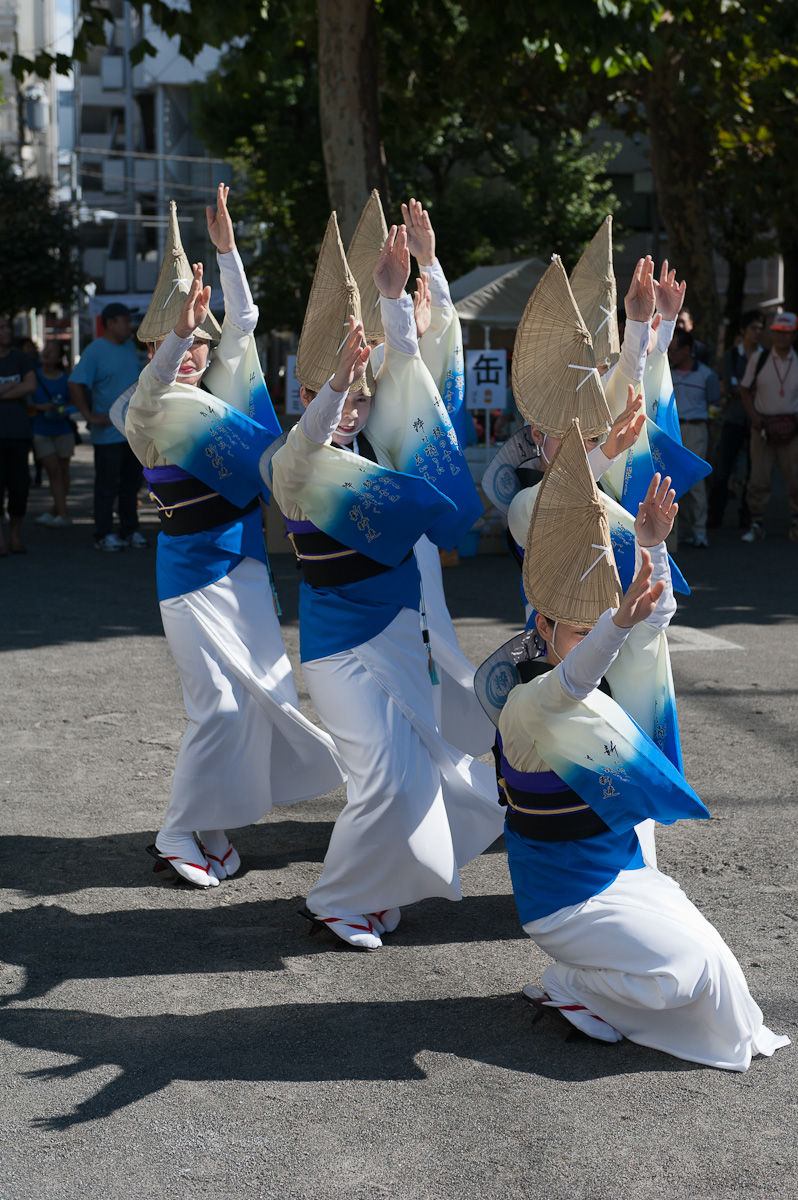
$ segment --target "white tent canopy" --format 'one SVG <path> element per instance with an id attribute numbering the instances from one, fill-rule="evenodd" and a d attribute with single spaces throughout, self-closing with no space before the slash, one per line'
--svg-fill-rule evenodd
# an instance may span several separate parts
<path id="1" fill-rule="evenodd" d="M 536 258 L 531 258 L 516 263 L 479 267 L 471 271 L 450 285 L 451 296 L 461 320 L 477 322 L 484 325 L 501 328 L 516 328 L 532 293 L 549 265 Z"/>

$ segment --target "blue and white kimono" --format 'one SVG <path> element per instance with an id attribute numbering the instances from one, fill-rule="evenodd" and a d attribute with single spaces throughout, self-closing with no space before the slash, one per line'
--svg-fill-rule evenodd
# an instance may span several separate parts
<path id="1" fill-rule="evenodd" d="M 753 1054 L 771 1054 L 789 1041 L 766 1028 L 735 957 L 718 934 L 670 878 L 645 861 L 635 828 L 650 818 L 668 824 L 682 818 L 708 818 L 708 812 L 678 770 L 618 703 L 619 690 L 611 680 L 635 631 L 616 627 L 610 610 L 558 666 L 511 690 L 498 719 L 503 777 L 509 796 L 506 841 L 516 903 L 525 932 L 555 961 L 543 972 L 542 983 L 551 1001 L 560 1006 L 582 1006 L 628 1039 L 691 1061 L 737 1071 L 746 1071 Z M 605 676 L 613 695 L 598 690 Z M 656 548 L 660 562 L 668 562 L 663 546 Z"/>
<path id="2" fill-rule="evenodd" d="M 360 577 L 320 586 L 302 582 L 300 601 L 300 649 L 307 686 L 317 712 L 332 735 L 348 773 L 347 805 L 336 822 L 321 877 L 307 898 L 310 911 L 321 917 L 353 918 L 434 896 L 461 899 L 458 869 L 482 852 L 501 833 L 502 819 L 491 769 L 446 742 L 439 730 L 433 703 L 433 689 L 420 618 L 420 574 L 412 548 L 423 534 L 446 545 L 472 523 L 475 491 L 435 384 L 417 351 L 411 298 L 381 302 L 387 343 L 371 414 L 364 432 L 377 462 L 332 444 L 346 398 L 325 384 L 271 461 L 269 483 L 306 564 L 316 569 L 324 558 Z M 312 555 L 304 548 L 321 533 L 335 540 L 329 549 Z"/>
<path id="3" fill-rule="evenodd" d="M 258 315 L 236 250 L 218 257 L 225 300 L 225 318 L 220 345 L 205 376 L 206 390 L 178 382 L 179 365 L 192 341 L 170 333 L 144 371 L 126 409 L 125 428 L 130 445 L 142 463 L 153 497 L 170 485 L 189 485 L 197 477 L 243 511 L 210 528 L 174 536 L 160 532 L 157 553 L 158 594 L 165 633 L 180 673 L 189 726 L 181 742 L 162 834 L 235 828 L 260 819 L 271 807 L 321 795 L 339 786 L 343 776 L 331 739 L 299 711 L 298 699 L 274 606 L 257 498 L 262 486 L 258 468 L 260 455 L 279 430 L 256 358 L 253 335 Z"/>

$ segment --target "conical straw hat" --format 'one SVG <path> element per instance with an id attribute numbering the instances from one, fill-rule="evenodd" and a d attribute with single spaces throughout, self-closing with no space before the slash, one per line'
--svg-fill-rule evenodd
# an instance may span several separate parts
<path id="1" fill-rule="evenodd" d="M 611 423 L 610 413 L 596 368 L 591 337 L 578 309 L 560 258 L 554 255 L 552 262 L 532 294 L 517 330 L 512 359 L 512 388 L 518 408 L 532 426 L 551 436 L 562 437 L 569 430 L 574 419 L 579 420 L 585 439 L 605 434 Z"/>
<path id="2" fill-rule="evenodd" d="M 137 332 L 138 339 L 143 342 L 156 342 L 166 337 L 176 325 L 186 296 L 190 289 L 193 277 L 192 270 L 182 244 L 177 218 L 177 209 L 175 201 L 170 201 L 170 215 L 165 250 L 155 289 L 146 314 Z M 195 340 L 219 340 L 221 336 L 221 327 L 210 312 L 195 334 Z"/>
<path id="3" fill-rule="evenodd" d="M 335 372 L 339 355 L 349 328 L 349 317 L 354 316 L 357 321 L 361 320 L 360 299 L 357 284 L 349 268 L 341 239 L 335 211 L 329 219 L 319 256 L 297 350 L 295 375 L 303 385 L 317 393 Z M 364 376 L 350 390 L 362 390 L 364 395 L 370 395 Z"/>
<path id="4" fill-rule="evenodd" d="M 360 295 L 362 318 L 364 326 L 364 335 L 367 340 L 382 339 L 384 335 L 380 307 L 380 294 L 373 280 L 373 273 L 388 234 L 388 230 L 378 191 L 374 189 L 364 208 L 347 251 L 347 261 L 357 283 Z"/>
<path id="5" fill-rule="evenodd" d="M 539 488 L 527 538 L 523 572 L 524 591 L 534 608 L 548 618 L 576 627 L 592 626 L 606 609 L 620 605 L 622 591 L 611 546 L 608 518 L 590 469 L 579 423 L 575 420 L 561 443 Z"/>
<path id="6" fill-rule="evenodd" d="M 597 363 L 610 366 L 617 362 L 620 355 L 620 346 L 617 324 L 617 291 L 612 258 L 612 216 L 607 216 L 571 273 L 569 282 L 577 304 L 593 340 L 594 353 Z"/>

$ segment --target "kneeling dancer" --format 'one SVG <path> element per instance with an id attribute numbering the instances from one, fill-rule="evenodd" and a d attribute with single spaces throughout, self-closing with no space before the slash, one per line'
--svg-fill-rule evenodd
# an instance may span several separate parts
<path id="1" fill-rule="evenodd" d="M 524 988 L 525 995 L 539 1006 L 557 1009 L 573 1024 L 596 1039 L 613 1042 L 623 1037 L 700 1064 L 744 1072 L 754 1054 L 770 1055 L 789 1040 L 769 1031 L 730 949 L 673 880 L 645 862 L 634 826 L 647 817 L 665 823 L 710 815 L 679 771 L 611 696 L 622 693 L 624 645 L 660 604 L 674 609 L 665 545 L 677 509 L 669 481 L 655 476 L 635 523 L 639 571 L 622 597 L 603 511 L 576 422 L 555 456 L 538 495 L 527 544 L 525 586 L 536 611 L 537 652 L 529 653 L 520 673 L 528 680 L 511 690 L 498 719 L 501 785 L 507 797 L 506 843 L 514 893 L 524 930 L 554 961 L 542 974 L 543 989 Z"/>

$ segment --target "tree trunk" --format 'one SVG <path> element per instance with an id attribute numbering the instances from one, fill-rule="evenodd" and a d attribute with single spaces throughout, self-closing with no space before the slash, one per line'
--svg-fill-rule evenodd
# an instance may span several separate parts
<path id="1" fill-rule="evenodd" d="M 660 214 L 668 236 L 668 264 L 677 270 L 677 278 L 687 279 L 687 305 L 693 317 L 696 336 L 707 344 L 711 362 L 715 360 L 719 337 L 719 307 L 716 276 L 708 220 L 700 185 L 706 161 L 706 151 L 702 138 L 703 122 L 692 119 L 684 88 L 679 88 L 677 64 L 665 53 L 653 65 L 648 77 L 645 104 L 649 127 L 651 162 Z"/>
<path id="2" fill-rule="evenodd" d="M 377 187 L 386 206 L 389 202 L 386 165 L 379 129 L 376 17 L 373 0 L 318 0 L 318 43 L 319 99 L 322 143 L 330 204 L 336 211 L 344 245 L 348 244 L 371 190 Z"/>
<path id="3" fill-rule="evenodd" d="M 736 260 L 729 257 L 728 262 L 729 272 L 724 311 L 725 327 L 725 349 L 732 345 L 739 332 L 739 321 L 745 305 L 745 286 L 748 264 L 747 260 Z"/>

